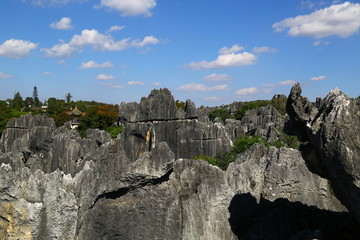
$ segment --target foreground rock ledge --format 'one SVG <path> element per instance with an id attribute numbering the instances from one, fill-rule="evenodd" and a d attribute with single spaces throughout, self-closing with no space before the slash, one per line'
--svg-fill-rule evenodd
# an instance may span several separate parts
<path id="1" fill-rule="evenodd" d="M 287 110 L 293 126 L 296 131 L 299 138 L 302 142 L 302 148 L 303 155 L 311 170 L 329 179 L 336 195 L 341 201 L 357 219 L 360 223 L 360 133 L 360 98 L 351 98 L 337 89 L 332 90 L 324 99 L 318 99 L 315 105 L 309 102 L 307 98 L 301 96 L 301 89 L 300 84 L 296 83 L 293 87 L 289 96 L 287 104 Z"/>

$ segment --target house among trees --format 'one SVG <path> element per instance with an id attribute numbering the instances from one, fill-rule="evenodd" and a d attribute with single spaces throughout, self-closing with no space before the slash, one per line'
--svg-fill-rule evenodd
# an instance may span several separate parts
<path id="1" fill-rule="evenodd" d="M 85 113 L 80 111 L 77 107 L 77 106 L 71 111 L 67 112 L 67 114 L 73 117 L 70 123 L 71 130 L 72 129 L 78 129 L 76 128 L 80 125 L 79 124 L 78 118 L 85 115 Z"/>

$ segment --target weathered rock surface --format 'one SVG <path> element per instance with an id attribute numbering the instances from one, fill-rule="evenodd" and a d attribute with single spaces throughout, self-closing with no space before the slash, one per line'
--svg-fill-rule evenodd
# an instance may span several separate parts
<path id="1" fill-rule="evenodd" d="M 357 218 L 360 223 L 360 145 L 360 105 L 360 98 L 352 99 L 337 89 L 332 91 L 322 100 L 318 99 L 316 105 L 311 104 L 307 99 L 301 96 L 301 89 L 299 84 L 295 84 L 292 89 L 288 99 L 287 108 L 292 124 L 297 132 L 299 138 L 303 143 L 303 150 L 305 159 L 313 171 L 326 177 L 330 180 L 335 193 L 343 203 Z"/>
<path id="2" fill-rule="evenodd" d="M 168 110 L 158 109 L 151 113 L 139 113 L 138 107 L 127 116 L 128 121 L 124 132 L 114 140 L 104 132 L 96 130 L 88 132 L 87 138 L 82 139 L 77 132 L 66 126 L 56 129 L 43 123 L 51 120 L 41 116 L 36 118 L 28 115 L 13 121 L 0 140 L 0 239 L 184 239 L 314 239 L 356 239 L 360 237 L 358 227 L 339 201 L 333 196 L 327 180 L 309 171 L 301 153 L 295 149 L 267 147 L 255 144 L 224 171 L 201 160 L 178 158 L 203 152 L 212 153 L 231 145 L 230 124 L 235 124 L 231 131 L 238 131 L 242 126 L 240 121 L 223 123 L 199 122 L 193 103 L 187 101 L 185 109 Z M 271 121 L 277 121 L 271 108 L 264 108 L 252 124 L 272 129 Z M 143 109 L 156 108 L 156 101 L 173 101 L 166 92 L 160 92 L 166 96 L 156 96 L 159 92 L 141 100 Z M 131 109 L 131 105 L 122 104 L 122 109 Z M 51 129 L 36 130 L 43 126 Z M 28 124 L 36 121 L 40 126 Z M 173 103 L 162 103 L 168 107 Z"/>
<path id="3" fill-rule="evenodd" d="M 136 159 L 144 149 L 150 149 L 160 142 L 166 142 L 175 154 L 176 158 L 193 158 L 199 155 L 204 155 L 215 156 L 216 153 L 230 151 L 234 140 L 241 135 L 260 135 L 264 137 L 268 140 L 275 140 L 284 124 L 285 117 L 280 115 L 275 108 L 268 106 L 246 112 L 242 120 L 227 119 L 225 123 L 219 121 L 211 122 L 207 116 L 207 111 L 203 109 L 197 110 L 193 102 L 186 100 L 185 109 L 180 109 L 176 108 L 175 100 L 168 89 L 162 89 L 158 90 L 153 90 L 148 97 L 143 97 L 140 103 L 121 103 L 119 111 L 120 117 L 127 127 L 120 138 L 125 139 L 124 144 L 130 144 L 124 147 L 127 153 L 127 158 Z"/>

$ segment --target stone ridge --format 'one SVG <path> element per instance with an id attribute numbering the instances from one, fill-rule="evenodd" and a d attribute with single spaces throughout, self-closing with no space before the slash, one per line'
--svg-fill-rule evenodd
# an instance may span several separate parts
<path id="1" fill-rule="evenodd" d="M 244 114 L 249 117 L 244 122 L 232 120 L 221 122 L 200 121 L 195 118 L 194 106 L 182 111 L 179 119 L 155 120 L 154 113 L 134 115 L 139 122 L 127 122 L 124 132 L 115 139 L 110 139 L 107 133 L 92 129 L 84 139 L 67 125 L 56 129 L 52 128 L 52 120 L 44 116 L 26 115 L 11 122 L 0 140 L 0 239 L 69 239 L 86 240 L 109 239 L 205 239 L 211 240 L 226 239 L 232 240 L 239 239 L 360 239 L 359 227 L 350 215 L 333 194 L 327 180 L 309 171 L 300 151 L 294 149 L 267 147 L 257 144 L 241 155 L 224 171 L 202 160 L 192 160 L 181 156 L 196 154 L 200 152 L 211 153 L 231 145 L 232 138 L 241 133 L 259 132 L 267 135 L 284 121 L 270 106 Z M 142 100 L 147 107 L 157 105 L 154 99 L 171 99 L 168 91 L 160 89 Z M 159 108 L 153 112 L 164 117 L 174 116 L 172 111 L 161 113 Z M 263 131 L 257 128 L 268 129 Z"/>
<path id="2" fill-rule="evenodd" d="M 360 116 L 360 105 L 359 98 L 355 99 L 350 98 L 338 89 L 333 90 L 323 99 L 317 99 L 316 107 L 305 98 L 301 96 L 301 89 L 300 84 L 296 83 L 292 88 L 287 103 L 287 109 L 292 123 L 302 144 L 303 154 L 305 159 L 312 170 L 323 176 L 327 177 L 330 181 L 335 193 L 346 207 L 355 215 L 360 223 L 360 163 L 359 159 L 360 153 Z"/>

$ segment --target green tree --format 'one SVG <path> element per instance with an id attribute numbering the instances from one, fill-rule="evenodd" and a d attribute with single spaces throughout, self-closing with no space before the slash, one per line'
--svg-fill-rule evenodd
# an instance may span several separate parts
<path id="1" fill-rule="evenodd" d="M 19 92 L 16 92 L 12 101 L 11 100 L 11 104 L 10 107 L 16 110 L 19 110 L 20 111 L 24 105 L 23 99 L 20 94 Z"/>
<path id="2" fill-rule="evenodd" d="M 38 97 L 38 91 L 36 86 L 34 86 L 33 93 L 33 98 L 32 96 L 34 104 L 36 107 L 40 107 L 41 105 L 41 103 Z"/>
<path id="3" fill-rule="evenodd" d="M 67 93 L 65 97 L 66 99 L 66 103 L 70 103 L 71 102 L 71 98 L 74 97 L 70 94 L 72 93 Z"/>
<path id="4" fill-rule="evenodd" d="M 224 123 L 226 119 L 230 118 L 230 116 L 228 110 L 220 108 L 218 109 L 216 109 L 208 113 L 210 114 L 208 115 L 210 120 L 213 121 L 214 121 L 216 117 L 220 117 Z"/>

